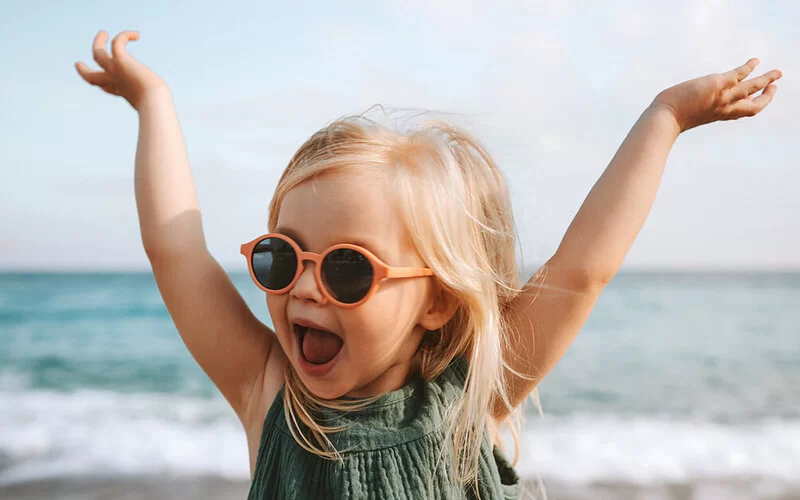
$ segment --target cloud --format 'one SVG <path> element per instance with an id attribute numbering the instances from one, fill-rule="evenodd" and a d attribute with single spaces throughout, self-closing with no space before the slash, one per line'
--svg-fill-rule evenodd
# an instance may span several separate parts
<path id="1" fill-rule="evenodd" d="M 360 111 L 373 102 L 390 102 L 461 111 L 465 122 L 491 147 L 512 183 L 516 211 L 522 221 L 529 253 L 540 261 L 553 250 L 586 194 L 640 113 L 660 90 L 688 79 L 731 69 L 757 54 L 764 61 L 757 74 L 780 64 L 785 74 L 800 74 L 786 37 L 799 41 L 795 31 L 776 33 L 761 10 L 741 2 L 685 0 L 668 4 L 564 2 L 392 2 L 388 4 L 395 29 L 413 25 L 418 39 L 395 37 L 391 43 L 402 43 L 404 50 L 388 60 L 381 57 L 391 42 L 359 47 L 357 62 L 344 55 L 360 41 L 357 35 L 334 47 L 327 46 L 329 33 L 321 30 L 315 43 L 329 55 L 342 57 L 344 72 L 360 67 L 345 90 L 336 83 L 343 77 L 333 75 L 331 84 L 283 89 L 275 94 L 219 104 L 214 112 L 244 124 L 265 120 L 276 131 L 280 122 L 283 132 L 275 137 L 285 158 L 315 129 L 335 116 Z M 713 263 L 745 259 L 746 252 L 729 251 L 749 229 L 736 226 L 746 209 L 736 203 L 738 186 L 749 179 L 749 165 L 741 161 L 744 143 L 756 151 L 770 148 L 797 153 L 793 138 L 798 130 L 793 118 L 799 110 L 795 80 L 786 79 L 773 106 L 757 119 L 709 126 L 680 138 L 670 159 L 651 226 L 660 222 L 671 238 L 691 237 L 703 242 L 684 255 L 659 250 L 664 231 L 649 228 L 642 233 L 642 243 L 652 254 L 632 253 L 632 260 L 651 264 L 675 259 L 685 264 L 695 258 Z M 749 195 L 751 208 L 782 227 L 789 223 L 788 214 L 768 209 L 770 200 L 782 197 L 780 185 L 766 185 Z M 728 176 L 730 187 L 719 190 L 718 177 Z M 678 217 L 681 223 L 669 227 L 662 218 Z M 720 228 L 721 235 L 698 229 L 710 225 Z M 717 203 L 706 208 L 705 199 L 713 192 Z M 800 180 L 800 173 L 788 172 L 796 186 Z M 762 234 L 763 238 L 778 244 L 775 234 Z M 792 249 L 785 249 L 780 261 L 787 261 Z M 760 136 L 768 131 L 772 138 L 768 144 Z M 348 31 L 331 24 L 332 31 Z"/>
<path id="2" fill-rule="evenodd" d="M 797 116 L 800 112 L 798 5 L 788 1 L 757 5 L 723 0 L 661 2 L 507 1 L 397 1 L 337 8 L 334 15 L 309 12 L 282 52 L 290 55 L 286 67 L 270 68 L 261 60 L 252 62 L 252 82 L 238 84 L 234 95 L 225 76 L 208 72 L 205 63 L 189 67 L 204 74 L 182 73 L 180 78 L 197 86 L 175 93 L 211 245 L 222 253 L 221 261 L 239 265 L 229 242 L 263 228 L 267 200 L 287 160 L 309 135 L 336 117 L 361 112 L 375 103 L 453 112 L 453 120 L 470 128 L 488 145 L 509 180 L 526 256 L 537 262 L 548 258 L 588 192 L 644 108 L 664 88 L 701 75 L 728 70 L 756 55 L 763 61 L 756 75 L 778 66 L 784 73 L 775 102 L 759 117 L 701 127 L 677 139 L 652 213 L 625 264 L 709 263 L 730 266 L 773 260 L 800 266 L 795 219 L 800 210 L 795 192 L 800 180 L 793 158 L 800 157 Z M 95 215 L 99 226 L 111 231 L 116 226 L 103 218 L 129 211 L 133 200 L 129 176 L 118 182 L 101 176 L 82 185 L 64 184 L 48 169 L 44 176 L 38 170 L 14 175 L 20 190 L 4 198 L 10 217 L 6 225 L 44 229 L 46 213 L 32 215 L 29 200 L 53 192 L 54 202 L 39 209 L 77 218 L 82 208 L 67 197 L 81 192 L 87 203 L 109 208 Z M 107 103 L 85 102 L 79 111 L 108 117 L 109 127 L 97 133 L 102 142 L 117 134 L 135 134 L 135 128 L 118 126 L 119 114 L 109 115 Z M 258 38 L 251 50 L 231 57 L 251 58 L 275 53 L 275 40 Z M 131 162 L 131 149 L 119 148 L 114 158 L 64 158 L 74 164 L 117 162 Z"/>

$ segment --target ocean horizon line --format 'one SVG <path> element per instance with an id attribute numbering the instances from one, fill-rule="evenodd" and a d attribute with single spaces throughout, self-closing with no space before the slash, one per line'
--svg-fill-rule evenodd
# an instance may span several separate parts
<path id="1" fill-rule="evenodd" d="M 622 267 L 616 275 L 741 275 L 800 274 L 800 267 L 702 267 Z M 58 274 L 81 275 L 117 275 L 152 274 L 152 270 L 148 267 L 127 268 L 123 267 L 110 267 L 84 268 L 80 267 L 40 268 L 9 267 L 0 269 L 0 275 L 47 275 Z M 247 275 L 248 271 L 244 269 L 230 270 L 223 267 L 226 273 L 234 276 Z M 524 273 L 532 273 L 539 267 L 525 266 Z"/>

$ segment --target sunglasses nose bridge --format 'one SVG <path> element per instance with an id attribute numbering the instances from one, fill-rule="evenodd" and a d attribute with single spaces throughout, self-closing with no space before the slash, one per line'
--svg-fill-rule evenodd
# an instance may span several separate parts
<path id="1" fill-rule="evenodd" d="M 312 278 L 321 296 L 321 302 L 323 303 L 327 302 L 326 292 L 318 274 L 320 265 L 323 257 L 319 254 L 312 252 L 302 252 L 298 252 L 298 276 L 296 281 L 299 281 L 302 277 L 306 270 L 306 262 L 310 262 L 315 264 L 314 270 L 311 270 Z"/>
<path id="2" fill-rule="evenodd" d="M 305 267 L 305 262 L 310 261 L 318 266 L 321 262 L 321 255 L 316 253 L 310 252 L 299 252 L 298 257 L 298 262 L 301 267 Z"/>

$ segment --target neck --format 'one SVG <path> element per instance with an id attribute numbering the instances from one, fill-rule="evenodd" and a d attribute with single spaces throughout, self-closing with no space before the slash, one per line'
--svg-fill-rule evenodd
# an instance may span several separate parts
<path id="1" fill-rule="evenodd" d="M 376 396 L 400 389 L 412 381 L 412 380 L 419 372 L 418 349 L 425 331 L 420 328 L 419 331 L 415 331 L 407 343 L 408 347 L 407 351 L 400 354 L 399 358 L 393 363 L 380 375 L 370 382 L 347 393 L 347 396 L 356 397 L 361 397 Z"/>
<path id="2" fill-rule="evenodd" d="M 405 361 L 391 366 L 382 374 L 371 382 L 348 393 L 347 396 L 354 397 L 365 397 L 381 395 L 390 392 L 403 388 L 409 382 L 415 372 L 412 369 L 412 362 L 405 362 Z"/>

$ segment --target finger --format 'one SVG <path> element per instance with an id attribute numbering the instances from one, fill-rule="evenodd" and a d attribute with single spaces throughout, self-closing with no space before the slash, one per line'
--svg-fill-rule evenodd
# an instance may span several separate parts
<path id="1" fill-rule="evenodd" d="M 756 106 L 757 112 L 758 112 L 764 109 L 771 101 L 777 91 L 777 85 L 772 84 L 767 86 L 760 95 L 750 101 Z"/>
<path id="2" fill-rule="evenodd" d="M 768 85 L 759 96 L 754 99 L 744 99 L 738 102 L 733 109 L 733 117 L 738 118 L 744 116 L 754 116 L 764 109 L 771 101 L 777 90 L 776 85 Z"/>
<path id="3" fill-rule="evenodd" d="M 135 41 L 139 39 L 139 33 L 135 31 L 123 31 L 116 36 L 112 42 L 112 54 L 114 58 L 124 58 L 129 55 L 126 50 L 125 47 L 128 41 Z"/>
<path id="4" fill-rule="evenodd" d="M 766 88 L 771 83 L 782 77 L 782 73 L 778 70 L 773 70 L 759 77 L 742 82 L 732 89 L 729 96 L 732 102 L 748 97 L 762 89 Z"/>
<path id="5" fill-rule="evenodd" d="M 731 86 L 736 85 L 747 77 L 760 62 L 757 58 L 750 58 L 745 64 L 727 72 L 724 74 L 726 82 Z"/>
<path id="6" fill-rule="evenodd" d="M 105 47 L 108 39 L 108 34 L 104 31 L 100 29 L 93 42 L 93 55 L 94 59 L 101 68 L 108 69 L 110 65 L 110 56 L 107 52 Z"/>
<path id="7" fill-rule="evenodd" d="M 84 80 L 91 84 L 99 86 L 106 85 L 111 81 L 110 76 L 104 71 L 94 71 L 90 69 L 82 62 L 78 62 L 75 66 L 78 72 Z"/>

